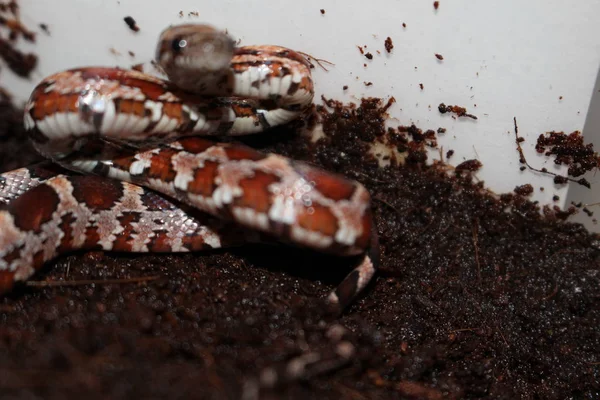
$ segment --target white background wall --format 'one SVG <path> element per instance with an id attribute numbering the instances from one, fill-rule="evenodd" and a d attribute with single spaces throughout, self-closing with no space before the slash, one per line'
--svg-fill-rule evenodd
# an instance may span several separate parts
<path id="1" fill-rule="evenodd" d="M 600 11 L 600 0 L 588 0 L 568 2 L 556 0 L 451 0 L 442 0 L 436 12 L 432 1 L 384 0 L 367 2 L 360 0 L 329 1 L 203 0 L 55 0 L 20 0 L 22 21 L 31 28 L 43 22 L 49 26 L 51 37 L 39 32 L 37 44 L 21 46 L 40 55 L 40 64 L 32 80 L 19 79 L 3 67 L 1 74 L 2 84 L 23 102 L 34 86 L 44 76 L 62 69 L 87 65 L 115 65 L 126 67 L 152 59 L 158 33 L 170 24 L 201 21 L 226 29 L 244 44 L 277 44 L 287 46 L 333 62 L 328 72 L 319 69 L 313 70 L 318 93 L 348 101 L 362 96 L 395 97 L 398 102 L 389 110 L 397 124 L 415 124 L 423 129 L 445 127 L 448 131 L 440 140 L 445 149 L 454 149 L 456 153 L 451 162 L 456 165 L 466 159 L 477 158 L 485 164 L 477 176 L 496 192 L 510 191 L 517 185 L 533 183 L 536 188 L 534 198 L 544 203 L 563 205 L 567 202 L 567 186 L 555 187 L 551 177 L 520 170 L 513 134 L 513 117 L 517 118 L 526 155 L 531 164 L 556 171 L 553 162 L 535 154 L 535 140 L 540 133 L 552 130 L 569 132 L 583 129 L 600 63 L 600 26 L 597 22 Z M 464 106 L 480 118 L 476 121 L 465 119 L 455 120 L 438 112 L 437 107 L 441 102 Z M 600 121 L 590 113 L 585 134 L 595 141 Z M 122 20 L 130 14 L 142 29 L 136 33 L 130 31 Z M 357 45 L 366 45 L 375 57 L 371 62 L 359 53 Z M 392 54 L 385 54 L 383 42 L 389 35 L 395 44 Z M 578 187 L 568 199 L 582 195 Z M 554 193 L 560 196 L 560 203 L 552 203 Z M 585 201 L 600 200 L 600 196 L 591 195 Z M 443 54 L 444 61 L 436 60 L 435 53 Z M 136 53 L 134 59 L 127 54 L 130 50 Z M 188 16 L 188 12 L 198 12 L 199 16 Z M 345 95 L 342 89 L 344 85 L 350 86 Z M 593 174 L 589 181 L 599 182 Z M 122 54 L 112 54 L 111 47 Z M 365 88 L 364 81 L 374 82 Z"/>

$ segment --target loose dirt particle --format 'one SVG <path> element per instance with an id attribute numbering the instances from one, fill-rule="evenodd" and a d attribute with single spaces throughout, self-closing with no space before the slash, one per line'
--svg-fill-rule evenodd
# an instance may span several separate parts
<path id="1" fill-rule="evenodd" d="M 439 7 L 439 1 L 434 1 L 433 4 L 435 10 L 437 10 Z"/>
<path id="2" fill-rule="evenodd" d="M 385 41 L 384 44 L 385 48 L 388 53 L 391 53 L 391 51 L 394 47 L 393 44 L 392 39 L 388 36 Z"/>
<path id="3" fill-rule="evenodd" d="M 515 187 L 514 192 L 522 196 L 528 196 L 532 194 L 534 190 L 533 186 L 530 184 L 526 184 L 519 186 Z"/>
<path id="4" fill-rule="evenodd" d="M 343 90 L 347 90 L 348 89 L 348 85 L 344 85 L 343 88 Z"/>
<path id="5" fill-rule="evenodd" d="M 441 54 L 437 54 L 436 52 L 435 57 L 439 60 L 443 60 L 444 58 Z"/>
<path id="6" fill-rule="evenodd" d="M 406 23 L 402 23 L 403 28 L 406 28 L 407 27 Z"/>
<path id="7" fill-rule="evenodd" d="M 42 31 L 48 35 L 50 35 L 50 31 L 48 25 L 44 23 L 40 23 L 39 26 Z"/>
<path id="8" fill-rule="evenodd" d="M 127 25 L 131 30 L 136 32 L 140 30 L 140 29 L 137 24 L 133 17 L 129 16 L 125 16 L 124 20 Z"/>
<path id="9" fill-rule="evenodd" d="M 453 150 L 448 150 L 446 153 L 446 158 L 449 159 L 454 155 L 455 151 Z"/>
<path id="10" fill-rule="evenodd" d="M 372 86 L 374 84 L 371 82 L 364 82 L 364 85 L 368 87 L 368 86 Z"/>
<path id="11" fill-rule="evenodd" d="M 31 31 L 16 18 L 5 18 L 4 16 L 0 16 L 0 25 L 7 27 L 9 31 L 9 39 L 12 41 L 16 40 L 20 34 L 25 40 L 31 42 L 35 42 L 35 33 Z"/>
<path id="12" fill-rule="evenodd" d="M 439 112 L 443 114 L 446 113 L 450 112 L 455 114 L 459 117 L 467 117 L 473 119 L 478 119 L 477 117 L 471 114 L 467 113 L 466 107 L 462 107 L 453 105 L 446 106 L 444 103 L 440 103 L 438 107 Z"/>
<path id="13" fill-rule="evenodd" d="M 424 89 L 424 85 L 421 83 L 419 83 L 419 86 L 422 91 Z"/>
<path id="14" fill-rule="evenodd" d="M 0 38 L 0 56 L 6 63 L 10 70 L 19 76 L 29 78 L 32 71 L 36 68 L 38 61 L 38 57 L 33 53 L 24 53 L 12 46 L 12 44 L 5 40 Z"/>
<path id="15" fill-rule="evenodd" d="M 373 56 L 370 52 L 366 52 L 368 53 L 365 53 L 365 57 L 370 60 L 374 59 L 373 58 Z"/>
<path id="16" fill-rule="evenodd" d="M 472 160 L 467 160 L 461 163 L 455 167 L 456 172 L 466 171 L 475 172 L 479 170 L 483 165 L 479 160 L 475 159 L 470 159 Z"/>
<path id="17" fill-rule="evenodd" d="M 568 165 L 568 176 L 577 177 L 600 167 L 600 157 L 594 150 L 593 143 L 585 144 L 580 131 L 575 131 L 568 134 L 554 131 L 539 135 L 535 148 L 538 153 L 543 154 L 547 157 L 555 156 L 554 164 L 559 165 Z"/>
<path id="18" fill-rule="evenodd" d="M 144 65 L 143 63 L 139 63 L 132 66 L 131 69 L 135 70 L 139 72 L 144 72 Z"/>
<path id="19" fill-rule="evenodd" d="M 324 10 L 326 9 L 320 9 L 320 13 L 323 15 L 324 15 L 326 11 Z"/>

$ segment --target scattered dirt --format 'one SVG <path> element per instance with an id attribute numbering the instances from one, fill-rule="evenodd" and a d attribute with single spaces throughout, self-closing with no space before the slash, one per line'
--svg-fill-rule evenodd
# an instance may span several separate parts
<path id="1" fill-rule="evenodd" d="M 530 184 L 525 184 L 523 185 L 517 186 L 514 190 L 514 192 L 520 195 L 524 196 L 528 196 L 532 194 L 534 190 L 532 185 Z"/>
<path id="2" fill-rule="evenodd" d="M 475 172 L 479 170 L 483 165 L 480 161 L 475 159 L 470 159 L 472 160 L 467 160 L 457 165 L 455 168 L 457 172 L 466 171 Z"/>
<path id="3" fill-rule="evenodd" d="M 39 26 L 42 31 L 48 35 L 51 35 L 50 30 L 47 24 L 43 23 L 40 23 Z"/>
<path id="4" fill-rule="evenodd" d="M 0 38 L 0 55 L 10 69 L 19 76 L 28 78 L 37 65 L 37 56 L 33 54 L 26 54 L 14 48 L 12 44 L 4 39 Z"/>
<path id="5" fill-rule="evenodd" d="M 387 52 L 390 53 L 391 53 L 391 51 L 394 47 L 392 39 L 389 37 L 387 37 L 384 43 L 384 46 Z"/>
<path id="6" fill-rule="evenodd" d="M 465 107 L 454 105 L 450 105 L 446 106 L 444 103 L 440 103 L 438 107 L 439 112 L 443 114 L 446 113 L 454 113 L 456 116 L 461 117 L 466 117 L 477 120 L 478 119 L 475 115 L 467 113 L 467 109 Z"/>
<path id="7" fill-rule="evenodd" d="M 138 32 L 140 29 L 136 22 L 134 18 L 130 16 L 126 16 L 125 18 L 124 16 L 124 21 L 129 28 L 133 31 Z"/>
<path id="8" fill-rule="evenodd" d="M 37 65 L 38 61 L 37 55 L 30 53 L 25 53 L 15 47 L 18 43 L 18 39 L 22 38 L 26 41 L 31 42 L 36 42 L 36 34 L 30 30 L 20 21 L 19 14 L 19 7 L 16 1 L 12 1 L 8 3 L 0 3 L 0 25 L 3 29 L 0 32 L 0 56 L 4 61 L 10 70 L 21 77 L 29 78 L 31 73 Z"/>
<path id="9" fill-rule="evenodd" d="M 144 72 L 144 65 L 143 63 L 139 63 L 134 65 L 133 66 L 132 64 L 131 69 L 135 70 L 139 72 Z"/>
<path id="10" fill-rule="evenodd" d="M 539 136 L 537 140 L 536 147 L 537 152 L 549 157 L 555 156 L 555 165 L 568 165 L 568 175 L 574 177 L 578 177 L 583 175 L 587 172 L 600 168 L 600 156 L 595 152 L 591 143 L 585 144 L 580 131 L 575 131 L 568 134 L 561 132 L 548 132 Z"/>
<path id="11" fill-rule="evenodd" d="M 536 144 L 536 149 L 538 153 L 542 153 L 546 152 L 547 157 L 554 155 L 556 156 L 555 163 L 569 165 L 568 174 L 572 176 L 580 176 L 586 172 L 598 167 L 600 159 L 594 151 L 592 144 L 584 145 L 582 138 L 576 130 L 567 137 L 563 133 L 551 132 L 547 133 L 547 136 L 540 135 Z M 576 179 L 549 171 L 545 167 L 541 168 L 534 168 L 527 160 L 522 149 L 521 144 L 525 139 L 519 135 L 517 122 L 515 117 L 514 122 L 514 128 L 515 140 L 519 156 L 519 162 L 524 165 L 520 167 L 521 172 L 527 168 L 534 171 L 554 176 L 554 183 L 558 185 L 570 182 L 576 183 L 591 189 L 591 183 L 585 178 Z"/>
<path id="12" fill-rule="evenodd" d="M 264 134 L 242 139 L 246 144 L 312 163 L 362 182 L 371 191 L 383 262 L 375 284 L 337 321 L 351 330 L 349 339 L 359 350 L 351 364 L 337 372 L 280 388 L 271 393 L 276 398 L 412 398 L 431 399 L 454 398 L 594 398 L 600 394 L 599 298 L 598 239 L 578 224 L 565 223 L 554 215 L 543 216 L 538 206 L 517 194 L 492 195 L 469 174 L 453 173 L 451 167 L 437 162 L 427 167 L 422 144 L 415 142 L 406 130 L 383 127 L 387 105 L 372 98 L 355 107 L 332 102 L 316 111 L 323 123 L 324 137 L 314 144 L 301 134 L 297 123 Z M 326 352 L 330 345 L 324 334 L 327 328 L 321 300 L 348 272 L 349 260 L 302 251 L 284 246 L 250 246 L 228 251 L 182 255 L 122 255 L 93 252 L 68 255 L 51 263 L 35 280 L 65 282 L 63 287 L 22 287 L 0 301 L 0 388 L 10 398 L 85 396 L 90 399 L 143 397 L 238 398 L 249 390 L 245 382 L 264 367 L 281 362 L 309 350 Z M 30 163 L 35 157 L 18 137 L 21 132 L 20 113 L 1 103 L 0 138 L 11 143 L 0 148 L 3 170 Z M 408 157 L 381 170 L 374 158 L 365 156 L 372 142 L 403 143 Z M 68 285 L 76 280 L 96 280 L 96 284 Z M 123 279 L 121 284 L 101 282 L 110 279 Z"/>

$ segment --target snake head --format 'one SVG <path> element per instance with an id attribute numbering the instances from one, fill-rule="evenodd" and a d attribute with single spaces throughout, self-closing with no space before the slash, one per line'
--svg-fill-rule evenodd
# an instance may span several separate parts
<path id="1" fill-rule="evenodd" d="M 228 68 L 234 53 L 235 41 L 227 34 L 209 25 L 199 24 L 183 24 L 169 27 L 160 33 L 156 51 L 156 60 L 170 78 L 175 77 L 179 74 L 202 73 L 220 72 Z"/>

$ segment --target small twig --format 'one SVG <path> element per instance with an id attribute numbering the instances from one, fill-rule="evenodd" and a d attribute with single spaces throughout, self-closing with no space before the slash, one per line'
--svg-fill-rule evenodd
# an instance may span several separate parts
<path id="1" fill-rule="evenodd" d="M 376 196 L 373 199 L 378 201 L 387 206 L 397 213 L 398 214 L 400 214 L 400 212 L 392 205 L 386 201 L 382 199 L 381 198 Z"/>
<path id="2" fill-rule="evenodd" d="M 480 330 L 482 328 L 461 328 L 459 329 L 455 329 L 448 332 L 452 333 L 467 332 L 475 332 Z"/>
<path id="3" fill-rule="evenodd" d="M 497 332 L 499 333 L 507 347 L 509 346 L 509 344 L 502 332 L 502 331 L 498 329 Z"/>
<path id="4" fill-rule="evenodd" d="M 514 121 L 514 130 L 517 147 L 520 157 L 520 162 L 526 165 L 529 169 L 537 172 L 551 175 L 562 180 L 565 180 L 577 183 L 588 188 L 592 188 L 591 187 L 588 181 L 583 178 L 578 180 L 549 171 L 546 169 L 538 169 L 531 166 L 527 161 L 520 143 L 518 133 L 518 128 L 517 124 L 516 117 L 513 117 Z"/>
<path id="5" fill-rule="evenodd" d="M 558 292 L 558 282 L 555 282 L 554 288 L 553 288 L 552 292 L 548 295 L 541 298 L 542 301 L 546 301 L 550 299 L 555 296 Z"/>
<path id="6" fill-rule="evenodd" d="M 427 387 L 421 383 L 407 380 L 402 380 L 395 385 L 396 390 L 401 394 L 410 398 L 417 398 L 427 400 L 440 400 L 444 398 L 444 394 L 439 390 L 435 388 Z"/>
<path id="7" fill-rule="evenodd" d="M 150 276 L 148 277 L 143 277 L 120 279 L 92 280 L 85 280 L 63 281 L 30 281 L 26 282 L 26 286 L 37 287 L 49 287 L 72 286 L 88 285 L 97 284 L 119 284 L 138 283 L 156 280 L 160 278 L 157 276 Z"/>
<path id="8" fill-rule="evenodd" d="M 379 183 L 386 183 L 386 182 L 382 180 L 378 180 L 374 178 L 373 178 L 366 174 L 358 171 L 354 172 L 359 175 L 361 175 L 372 182 Z"/>
<path id="9" fill-rule="evenodd" d="M 479 156 L 477 151 L 475 147 L 475 145 L 472 146 L 477 160 L 480 160 L 480 156 Z"/>
<path id="10" fill-rule="evenodd" d="M 478 283 L 481 284 L 481 267 L 479 255 L 478 236 L 478 223 L 477 219 L 476 219 L 472 227 L 473 233 L 473 243 L 475 251 L 475 258 L 477 266 Z"/>
<path id="11" fill-rule="evenodd" d="M 307 59 L 308 62 L 312 65 L 310 61 L 311 59 L 315 61 L 322 69 L 328 72 L 328 69 L 324 67 L 323 63 L 326 63 L 333 66 L 335 64 L 327 60 L 317 58 L 307 53 L 301 52 L 297 52 L 300 54 L 304 55 Z"/>
<path id="12" fill-rule="evenodd" d="M 573 249 L 561 249 L 554 252 L 552 253 L 548 259 L 548 261 L 553 259 L 556 256 L 562 254 L 580 254 L 585 252 L 585 250 Z"/>

